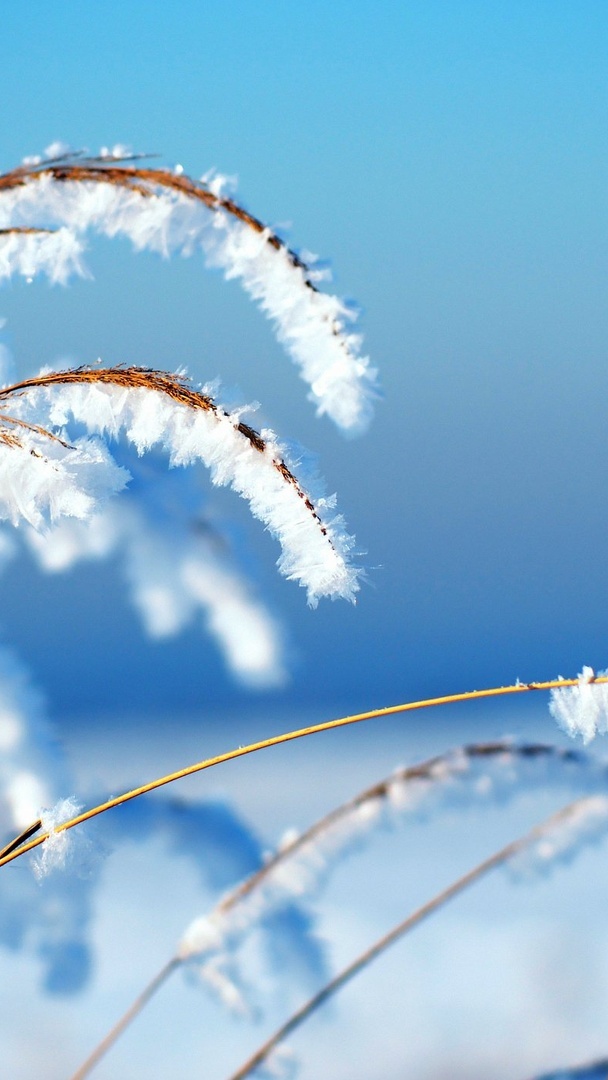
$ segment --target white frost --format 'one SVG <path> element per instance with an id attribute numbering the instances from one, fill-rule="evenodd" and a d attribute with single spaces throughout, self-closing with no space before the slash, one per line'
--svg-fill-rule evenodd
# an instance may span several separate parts
<path id="1" fill-rule="evenodd" d="M 201 461 L 210 471 L 213 485 L 230 486 L 248 501 L 252 512 L 280 542 L 282 552 L 277 565 L 283 575 L 305 587 L 311 607 L 322 597 L 354 599 L 362 572 L 348 562 L 348 554 L 353 542 L 344 529 L 342 519 L 333 513 L 333 499 L 316 499 L 317 518 L 311 511 L 295 484 L 288 482 L 276 466 L 286 455 L 271 431 L 262 431 L 266 449 L 258 451 L 237 427 L 242 413 L 231 417 L 219 405 L 216 411 L 190 408 L 157 391 L 102 383 L 77 383 L 40 388 L 10 400 L 13 414 L 50 428 L 63 428 L 71 419 L 110 439 L 123 433 L 140 455 L 154 447 L 169 453 L 169 464 L 184 466 Z M 94 510 L 95 480 L 102 496 L 122 487 L 125 476 L 100 443 L 77 442 L 75 451 L 44 440 L 44 457 L 35 457 L 9 447 L 0 447 L 0 515 L 16 523 L 21 516 L 39 528 L 46 514 L 53 519 L 63 514 L 82 518 Z M 25 434 L 34 445 L 37 437 Z"/>
<path id="2" fill-rule="evenodd" d="M 100 500 L 121 490 L 127 481 L 127 474 L 117 466 L 100 440 L 77 439 L 73 448 L 66 448 L 58 442 L 45 439 L 26 431 L 18 433 L 22 443 L 21 449 L 0 444 L 0 517 L 16 526 L 23 520 L 37 528 L 64 516 L 84 518 L 92 512 Z"/>
<path id="3" fill-rule="evenodd" d="M 555 689 L 551 691 L 549 710 L 560 726 L 572 737 L 580 734 L 584 743 L 588 743 L 598 734 L 608 733 L 608 683 L 595 683 L 596 674 L 591 667 L 585 665 L 578 677 L 578 682 L 576 686 Z M 598 672 L 600 677 L 606 676 L 607 672 Z"/>
<path id="4" fill-rule="evenodd" d="M 63 870 L 70 853 L 71 844 L 73 837 L 67 830 L 57 831 L 58 826 L 76 816 L 82 809 L 74 797 L 60 799 L 51 809 L 41 811 L 42 830 L 50 834 L 41 846 L 40 853 L 33 863 L 34 872 L 39 881 L 53 870 Z"/>

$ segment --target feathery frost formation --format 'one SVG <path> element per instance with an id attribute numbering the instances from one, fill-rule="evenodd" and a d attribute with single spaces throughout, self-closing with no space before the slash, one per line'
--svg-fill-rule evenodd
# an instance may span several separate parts
<path id="1" fill-rule="evenodd" d="M 41 829 L 49 834 L 38 855 L 33 861 L 33 867 L 36 878 L 41 879 L 52 871 L 65 869 L 68 859 L 74 859 L 74 839 L 70 837 L 67 831 L 57 831 L 58 826 L 73 818 L 82 811 L 83 806 L 76 801 L 75 797 L 60 798 L 52 808 L 40 810 Z M 82 836 L 75 841 L 82 840 Z"/>
<path id="2" fill-rule="evenodd" d="M 552 690 L 549 705 L 550 712 L 562 728 L 572 737 L 580 735 L 584 743 L 588 743 L 598 734 L 608 733 L 608 683 L 594 683 L 597 676 L 593 668 L 585 665 L 578 677 L 578 685 Z M 603 671 L 598 673 L 602 677 L 608 673 Z"/>
<path id="3" fill-rule="evenodd" d="M 305 587 L 312 607 L 322 597 L 354 599 L 362 572 L 347 561 L 352 541 L 343 528 L 342 519 L 333 513 L 333 499 L 318 498 L 314 505 L 285 462 L 282 448 L 271 431 L 257 432 L 241 419 L 242 413 L 229 413 L 215 403 L 206 391 L 199 393 L 189 388 L 183 377 L 141 368 L 125 367 L 50 372 L 0 390 L 0 515 L 16 524 L 21 517 L 38 528 L 45 522 L 65 515 L 82 519 L 92 513 L 98 500 L 124 487 L 128 474 L 118 467 L 100 440 L 76 439 L 73 446 L 48 432 L 74 422 L 108 439 L 123 434 L 140 455 L 154 447 L 168 452 L 170 465 L 186 466 L 200 461 L 209 469 L 214 485 L 229 486 L 248 501 L 252 512 L 280 542 L 283 551 L 277 563 L 281 573 Z"/>
<path id="4" fill-rule="evenodd" d="M 395 826 L 404 819 L 425 820 L 432 815 L 464 808 L 478 802 L 501 802 L 520 795 L 529 788 L 555 786 L 586 793 L 605 791 L 608 785 L 608 766 L 584 754 L 539 744 L 519 744 L 506 741 L 462 747 L 418 765 L 401 769 L 336 809 L 302 834 L 288 837 L 262 868 L 225 897 L 211 913 L 194 919 L 178 944 L 178 959 L 194 965 L 200 978 L 229 1006 L 244 1012 L 248 992 L 243 945 L 253 932 L 263 936 L 267 921 L 287 904 L 297 903 L 303 910 L 344 856 L 360 848 L 376 829 Z M 572 849 L 596 828 L 600 831 L 605 799 L 592 800 L 539 842 L 534 850 L 536 863 L 545 866 Z"/>
<path id="5" fill-rule="evenodd" d="M 83 274 L 83 236 L 90 230 L 109 236 L 126 235 L 138 250 L 148 248 L 167 256 L 176 251 L 187 255 L 201 248 L 209 265 L 221 268 L 227 278 L 237 278 L 275 326 L 276 335 L 298 366 L 319 414 L 328 414 L 342 430 L 355 433 L 367 428 L 376 391 L 376 372 L 360 353 L 361 337 L 349 329 L 355 318 L 353 309 L 335 296 L 320 291 L 318 284 L 328 273 L 305 263 L 272 232 L 225 193 L 226 181 L 221 176 L 194 181 L 179 172 L 143 167 L 135 162 L 125 161 L 123 147 L 93 159 L 67 153 L 52 160 L 30 159 L 20 167 L 0 177 L 0 278 L 19 273 L 31 278 L 37 272 L 46 272 L 53 281 L 63 282 L 73 273 Z M 57 232 L 27 232 L 45 228 Z"/>
<path id="6" fill-rule="evenodd" d="M 38 273 L 44 273 L 52 281 L 63 280 L 69 275 L 69 267 L 82 276 L 85 271 L 81 260 L 82 244 L 77 235 L 65 227 L 54 230 L 0 229 L 0 280 L 8 278 L 16 273 L 31 281 Z"/>

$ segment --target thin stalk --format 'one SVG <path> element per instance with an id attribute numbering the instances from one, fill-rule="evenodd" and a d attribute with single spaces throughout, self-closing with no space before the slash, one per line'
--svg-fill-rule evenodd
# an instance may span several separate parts
<path id="1" fill-rule="evenodd" d="M 426 699 L 389 706 L 343 717 L 281 734 L 270 738 L 249 744 L 196 763 L 174 772 L 153 780 L 94 807 L 57 826 L 53 832 L 63 832 L 142 795 L 189 776 L 230 761 L 302 738 L 384 716 L 438 706 L 502 696 L 570 687 L 579 685 L 579 678 L 515 684 Z M 47 831 L 0 859 L 1 867 L 43 843 L 51 835 Z M 608 676 L 601 676 L 593 680 L 599 684 L 608 682 Z"/>
<path id="2" fill-rule="evenodd" d="M 302 1006 L 235 1072 L 230 1076 L 228 1080 L 243 1080 L 265 1061 L 273 1050 L 327 1000 L 399 939 L 425 919 L 492 870 L 503 864 L 531 843 L 543 836 L 546 830 L 566 819 L 586 800 L 577 800 L 551 816 L 524 836 L 510 843 L 481 862 L 411 914 L 362 953 Z"/>
<path id="3" fill-rule="evenodd" d="M 89 1074 L 124 1030 L 141 1011 L 151 998 L 170 976 L 175 968 L 180 962 L 177 957 L 173 957 L 160 970 L 148 984 L 117 1023 L 84 1062 L 71 1077 L 70 1080 L 81 1080 Z"/>

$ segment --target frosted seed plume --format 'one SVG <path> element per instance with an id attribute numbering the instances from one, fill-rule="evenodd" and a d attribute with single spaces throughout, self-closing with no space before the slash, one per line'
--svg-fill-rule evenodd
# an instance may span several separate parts
<path id="1" fill-rule="evenodd" d="M 83 273 L 81 239 L 89 229 L 108 236 L 126 235 L 138 250 L 148 248 L 167 256 L 176 251 L 187 254 L 201 248 L 209 265 L 221 268 L 227 278 L 236 278 L 272 322 L 277 335 L 310 387 L 309 396 L 320 414 L 327 414 L 344 432 L 363 432 L 370 421 L 376 390 L 376 372 L 361 351 L 361 336 L 350 331 L 357 313 L 337 297 L 320 291 L 318 283 L 327 275 L 298 256 L 276 234 L 224 193 L 221 176 L 195 182 L 180 172 L 124 164 L 113 151 L 98 158 L 59 155 L 58 160 L 32 160 L 0 178 L 0 229 L 51 227 L 58 230 L 54 239 L 12 234 L 0 242 L 0 278 L 20 273 L 30 277 L 38 271 L 48 273 L 52 280 L 64 281 L 71 273 Z"/>
<path id="2" fill-rule="evenodd" d="M 277 564 L 281 573 L 305 587 L 311 607 L 322 597 L 354 599 L 362 572 L 348 562 L 348 554 L 353 542 L 344 529 L 342 519 L 333 513 L 331 500 L 318 499 L 315 506 L 284 460 L 283 450 L 271 431 L 257 432 L 237 416 L 228 413 L 205 392 L 192 391 L 183 377 L 143 368 L 83 368 L 44 374 L 0 390 L 0 406 L 6 407 L 10 399 L 11 415 L 2 414 L 3 424 L 38 424 L 44 410 L 46 429 L 67 424 L 71 418 L 105 437 L 115 437 L 122 432 L 141 454 L 156 446 L 169 454 L 170 465 L 186 465 L 201 461 L 210 471 L 213 484 L 231 487 L 249 502 L 251 511 L 279 541 L 283 550 Z M 70 470 L 77 454 L 85 452 L 46 438 L 55 458 L 63 462 L 63 473 L 49 465 L 38 449 L 35 456 L 17 455 L 22 481 L 18 487 L 10 483 L 15 443 L 0 448 L 0 481 L 4 477 L 11 497 L 4 515 L 15 521 L 22 516 L 39 528 L 47 503 L 51 518 L 63 513 L 81 518 L 94 509 L 91 494 L 74 487 Z M 105 486 L 119 486 L 123 475 L 108 457 L 104 473 L 100 471 Z M 18 440 L 41 438 L 39 430 L 19 430 Z M 23 506 L 22 491 L 33 487 L 30 500 Z M 92 446 L 87 443 L 86 453 L 93 454 Z M 100 445 L 95 452 L 103 457 Z"/>
<path id="3" fill-rule="evenodd" d="M 608 683 L 595 683 L 596 674 L 591 667 L 585 665 L 578 677 L 578 686 L 559 688 L 551 691 L 549 710 L 561 728 L 572 737 L 580 735 L 584 743 L 588 743 L 598 734 L 608 733 Z M 607 672 L 603 671 L 598 674 L 605 677 Z"/>
<path id="4" fill-rule="evenodd" d="M 24 520 L 38 529 L 64 516 L 84 518 L 91 513 L 101 500 L 121 490 L 125 485 L 128 475 L 115 464 L 106 448 L 99 439 L 77 439 L 73 447 L 62 446 L 59 442 L 39 438 L 36 432 L 25 431 L 13 442 L 0 439 L 0 519 L 6 520 L 15 526 Z M 0 424 L 5 419 L 0 415 Z"/>

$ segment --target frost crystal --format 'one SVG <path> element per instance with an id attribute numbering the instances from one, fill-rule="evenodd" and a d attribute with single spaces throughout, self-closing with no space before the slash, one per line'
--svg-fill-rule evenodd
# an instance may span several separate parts
<path id="1" fill-rule="evenodd" d="M 597 735 L 608 733 L 608 683 L 595 683 L 596 674 L 591 667 L 585 665 L 578 677 L 578 686 L 560 688 L 552 690 L 549 707 L 551 713 L 561 727 L 572 737 L 580 735 L 586 744 Z M 598 672 L 600 677 L 606 676 L 606 672 Z"/>
<path id="2" fill-rule="evenodd" d="M 42 811 L 40 815 L 43 831 L 48 832 L 49 836 L 42 846 L 40 855 L 34 860 L 34 872 L 39 880 L 54 870 L 63 870 L 70 853 L 70 842 L 72 838 L 67 830 L 56 832 L 58 826 L 76 816 L 82 809 L 74 797 L 59 800 L 51 809 Z"/>

